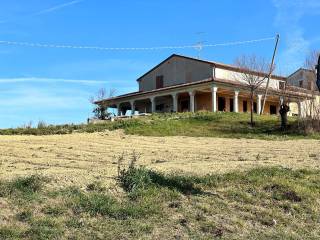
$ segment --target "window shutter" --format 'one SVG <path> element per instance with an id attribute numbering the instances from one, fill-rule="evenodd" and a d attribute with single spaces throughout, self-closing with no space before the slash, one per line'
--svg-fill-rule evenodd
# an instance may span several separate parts
<path id="1" fill-rule="evenodd" d="M 163 81 L 163 76 L 161 75 L 162 76 L 157 76 L 156 79 L 156 89 L 163 88 L 163 84 L 164 86 Z"/>

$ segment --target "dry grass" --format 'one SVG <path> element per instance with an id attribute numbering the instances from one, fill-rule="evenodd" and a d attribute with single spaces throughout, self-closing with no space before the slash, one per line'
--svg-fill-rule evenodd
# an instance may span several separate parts
<path id="1" fill-rule="evenodd" d="M 23 175 L 42 174 L 53 178 L 52 184 L 59 186 L 72 185 L 83 186 L 91 182 L 100 181 L 111 183 L 117 174 L 117 157 L 123 153 L 127 160 L 134 150 L 140 157 L 138 163 L 152 169 L 169 172 L 176 171 L 196 174 L 221 173 L 236 170 L 243 170 L 263 166 L 282 166 L 297 169 L 303 168 L 320 169 L 320 140 L 306 140 L 270 141 L 250 139 L 205 138 L 179 137 L 149 137 L 126 135 L 121 131 L 107 131 L 99 133 L 81 133 L 65 135 L 33 136 L 0 136 L 0 163 L 1 169 L 0 178 L 7 179 Z"/>
<path id="2" fill-rule="evenodd" d="M 240 139 L 201 137 L 149 137 L 130 135 L 125 135 L 122 130 L 93 133 L 77 133 L 65 135 L 30 136 L 0 136 L 0 239 L 213 239 L 319 239 L 319 185 L 320 157 L 319 140 L 274 140 Z M 158 171 L 153 172 L 144 168 L 126 177 L 122 187 L 116 179 L 118 172 L 118 163 L 128 164 L 134 153 L 140 157 L 136 163 Z M 272 166 L 279 166 L 297 169 L 312 169 L 312 171 L 269 168 Z M 117 158 L 123 154 L 123 162 Z M 135 186 L 135 192 L 129 186 Z"/>

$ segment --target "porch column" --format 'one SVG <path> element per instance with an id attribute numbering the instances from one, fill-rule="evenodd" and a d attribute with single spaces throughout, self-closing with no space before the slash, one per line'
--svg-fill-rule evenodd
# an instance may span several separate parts
<path id="1" fill-rule="evenodd" d="M 178 112 L 178 94 L 177 93 L 173 93 L 172 95 L 173 103 L 173 112 Z"/>
<path id="2" fill-rule="evenodd" d="M 121 116 L 121 113 L 120 104 L 116 104 L 117 110 L 117 116 Z"/>
<path id="3" fill-rule="evenodd" d="M 281 106 L 284 102 L 284 97 L 282 96 L 280 96 L 279 100 L 280 98 L 280 104 Z"/>
<path id="4" fill-rule="evenodd" d="M 131 102 L 130 100 L 131 110 L 131 116 L 135 115 L 135 102 L 133 99 Z"/>
<path id="5" fill-rule="evenodd" d="M 195 91 L 189 91 L 190 101 L 190 112 L 195 112 Z"/>
<path id="6" fill-rule="evenodd" d="M 260 103 L 262 103 L 261 99 L 262 101 L 262 96 L 263 95 L 259 94 L 257 96 L 257 113 L 258 115 L 262 114 L 261 111 L 262 104 Z"/>
<path id="7" fill-rule="evenodd" d="M 239 90 L 235 90 L 234 93 L 234 112 L 237 112 L 235 113 L 239 112 L 239 107 L 238 100 Z"/>
<path id="8" fill-rule="evenodd" d="M 211 90 L 212 92 L 212 111 L 215 112 L 217 111 L 217 93 L 218 87 L 217 87 L 214 85 L 213 85 Z"/>
<path id="9" fill-rule="evenodd" d="M 151 105 L 151 113 L 155 113 L 156 111 L 155 97 L 150 97 Z"/>

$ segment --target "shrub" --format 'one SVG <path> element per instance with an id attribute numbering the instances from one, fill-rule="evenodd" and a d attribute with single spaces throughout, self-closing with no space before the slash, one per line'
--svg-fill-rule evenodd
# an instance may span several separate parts
<path id="1" fill-rule="evenodd" d="M 43 183 L 47 180 L 42 177 L 38 175 L 31 175 L 33 176 L 24 177 L 20 177 L 14 180 L 7 183 L 1 184 L 0 192 L 0 196 L 9 195 L 21 194 L 25 194 L 29 195 L 37 192 L 41 190 L 43 186 Z"/>
<path id="2" fill-rule="evenodd" d="M 201 193 L 201 190 L 195 186 L 194 182 L 195 178 L 188 176 L 181 176 L 172 174 L 168 175 L 163 174 L 152 170 L 149 170 L 143 167 L 137 167 L 131 163 L 127 169 L 123 169 L 120 173 L 119 181 L 124 190 L 131 193 L 135 193 L 152 187 L 163 187 L 178 191 L 185 194 L 194 194 Z"/>

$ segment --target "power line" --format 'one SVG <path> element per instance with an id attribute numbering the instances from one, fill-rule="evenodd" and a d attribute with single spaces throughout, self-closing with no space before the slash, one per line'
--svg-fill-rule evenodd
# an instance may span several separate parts
<path id="1" fill-rule="evenodd" d="M 27 42 L 9 41 L 0 40 L 0 44 L 5 45 L 12 45 L 25 47 L 46 48 L 72 49 L 94 50 L 103 51 L 131 51 L 155 50 L 178 49 L 198 49 L 200 44 L 188 45 L 165 46 L 149 47 L 107 47 L 91 46 L 69 45 L 65 45 L 42 43 Z M 256 43 L 266 41 L 275 40 L 274 36 L 269 38 L 264 38 L 251 40 L 241 41 L 230 42 L 211 44 L 201 44 L 201 48 L 211 47 L 228 46 L 232 46 L 239 45 Z"/>

